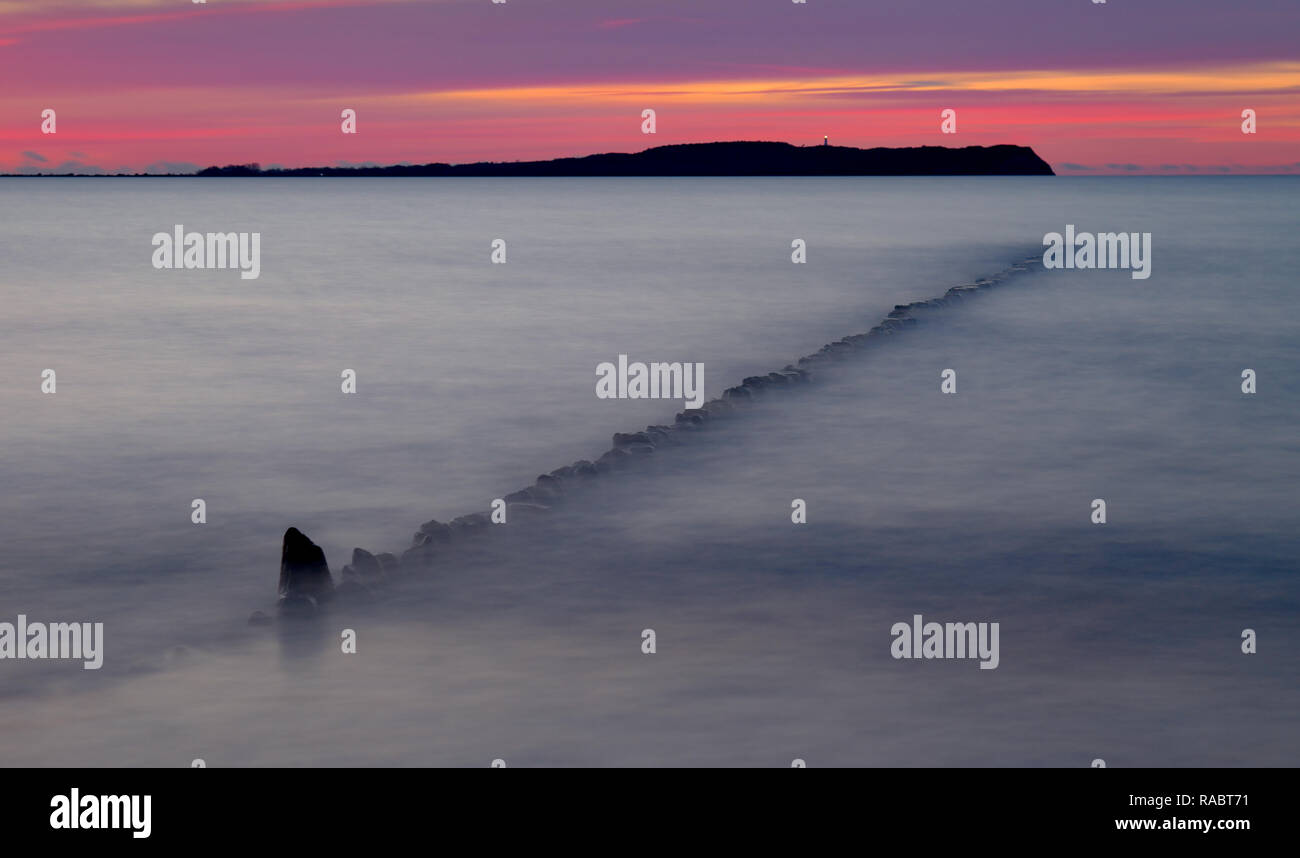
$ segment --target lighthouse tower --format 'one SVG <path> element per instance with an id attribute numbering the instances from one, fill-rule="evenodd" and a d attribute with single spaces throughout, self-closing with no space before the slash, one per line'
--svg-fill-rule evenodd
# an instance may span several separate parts
<path id="1" fill-rule="evenodd" d="M 828 135 L 824 135 L 824 139 L 823 143 L 824 147 L 829 145 L 828 139 Z"/>

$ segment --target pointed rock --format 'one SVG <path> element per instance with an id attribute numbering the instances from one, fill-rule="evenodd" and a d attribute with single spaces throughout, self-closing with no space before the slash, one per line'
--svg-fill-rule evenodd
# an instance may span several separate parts
<path id="1" fill-rule="evenodd" d="M 279 587 L 279 595 L 282 600 L 297 600 L 303 597 L 318 602 L 330 596 L 335 588 L 323 550 L 297 529 L 292 527 L 285 532 L 283 540 Z"/>

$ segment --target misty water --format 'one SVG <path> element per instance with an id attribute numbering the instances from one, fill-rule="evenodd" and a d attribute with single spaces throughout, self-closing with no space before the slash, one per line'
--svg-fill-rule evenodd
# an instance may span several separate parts
<path id="1" fill-rule="evenodd" d="M 0 620 L 104 622 L 104 668 L 67 661 L 0 660 L 0 765 L 465 765 L 788 765 L 796 757 L 812 765 L 1300 765 L 1298 552 L 1300 339 L 1297 179 L 1176 178 L 324 180 L 12 179 L 0 181 L 0 220 L 5 238 L 0 384 Z M 920 323 L 824 373 L 594 484 L 535 521 L 496 528 L 473 557 L 394 580 L 369 603 L 342 605 L 314 621 L 249 627 L 251 611 L 274 612 L 281 534 L 294 525 L 322 546 L 336 576 L 354 546 L 400 554 L 421 522 L 471 513 L 557 467 L 605 452 L 612 434 L 672 421 L 680 402 L 596 399 L 596 364 L 617 359 L 703 362 L 706 397 L 875 325 L 896 305 L 935 296 L 1036 260 L 973 299 L 916 314 Z M 179 223 L 188 230 L 261 232 L 261 277 L 244 281 L 235 270 L 154 270 L 150 237 Z M 1065 229 L 1152 233 L 1152 273 L 1042 269 L 1042 236 Z M 890 626 L 918 614 L 928 620 L 1000 623 L 1000 662 L 892 659 Z M 791 499 L 807 500 L 808 524 L 791 524 Z M 792 239 L 807 240 L 808 264 L 790 263 Z M 508 242 L 508 264 L 489 263 L 494 238 Z M 340 653 L 341 629 L 357 631 L 358 653 Z M 191 499 L 207 501 L 207 524 L 191 524 Z M 342 369 L 357 370 L 357 394 L 340 392 Z M 957 394 L 939 392 L 943 369 L 957 371 Z M 43 369 L 57 370 L 57 394 L 41 394 Z M 1092 499 L 1107 500 L 1107 523 L 1091 523 Z M 1258 653 L 1241 653 L 1242 630 L 1256 630 Z M 641 653 L 642 629 L 656 630 L 657 653 Z M 1241 392 L 1244 368 L 1256 370 L 1258 393 Z"/>

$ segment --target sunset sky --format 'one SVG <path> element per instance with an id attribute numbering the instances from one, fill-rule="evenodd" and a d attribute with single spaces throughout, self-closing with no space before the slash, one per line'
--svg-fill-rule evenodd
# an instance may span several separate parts
<path id="1" fill-rule="evenodd" d="M 305 165 L 531 159 L 639 149 L 670 143 L 745 139 L 869 146 L 1030 144 L 1060 173 L 1300 173 L 1300 2 L 1293 0 L 896 0 L 507 0 L 207 0 L 0 0 L 0 172 L 186 171 L 213 164 Z M 939 112 L 957 110 L 958 134 L 941 135 Z M 358 134 L 340 133 L 342 109 L 357 110 Z M 657 134 L 641 134 L 642 109 L 657 110 Z M 57 111 L 57 134 L 41 134 L 41 111 Z M 1258 134 L 1242 134 L 1241 113 L 1256 110 Z"/>

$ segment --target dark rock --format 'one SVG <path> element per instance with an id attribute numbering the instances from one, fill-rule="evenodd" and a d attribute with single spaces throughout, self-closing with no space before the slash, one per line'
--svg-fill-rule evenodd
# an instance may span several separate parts
<path id="1" fill-rule="evenodd" d="M 613 436 L 613 443 L 614 447 L 624 447 L 634 445 L 648 444 L 652 442 L 650 438 L 645 432 L 637 432 L 635 433 L 615 433 Z"/>
<path id="2" fill-rule="evenodd" d="M 383 571 L 376 557 L 366 550 L 359 548 L 354 548 L 351 563 L 342 569 L 342 576 L 345 582 L 351 579 L 355 579 L 365 583 L 377 581 L 383 579 Z"/>
<path id="3" fill-rule="evenodd" d="M 532 489 L 526 488 L 506 495 L 502 498 L 507 504 L 514 503 L 532 503 L 537 501 L 536 493 Z"/>
<path id="4" fill-rule="evenodd" d="M 559 499 L 563 493 L 563 489 L 559 480 L 552 476 L 548 475 L 540 475 L 537 479 L 535 484 L 533 490 L 541 499 L 550 501 Z"/>
<path id="5" fill-rule="evenodd" d="M 398 557 L 390 553 L 382 553 L 375 556 L 385 576 L 391 576 L 397 573 L 400 569 L 400 561 Z"/>
<path id="6" fill-rule="evenodd" d="M 412 547 L 403 552 L 400 559 L 403 569 L 411 570 L 430 566 L 439 551 L 438 545 L 434 543 L 424 543 Z"/>
<path id="7" fill-rule="evenodd" d="M 461 516 L 452 520 L 449 526 L 453 535 L 458 537 L 466 533 L 488 527 L 491 523 L 490 518 L 486 513 L 479 512 Z"/>
<path id="8" fill-rule="evenodd" d="M 677 443 L 673 427 L 662 425 L 653 425 L 645 427 L 644 434 L 650 438 L 650 442 L 656 446 L 660 446 Z"/>
<path id="9" fill-rule="evenodd" d="M 430 520 L 421 525 L 419 531 L 413 536 L 413 545 L 422 545 L 428 543 L 445 543 L 450 541 L 451 533 L 449 526 L 436 520 Z"/>
<path id="10" fill-rule="evenodd" d="M 597 460 L 596 465 L 598 469 L 602 470 L 621 467 L 632 457 L 626 448 L 614 448 L 607 451 Z"/>
<path id="11" fill-rule="evenodd" d="M 723 391 L 723 398 L 729 400 L 741 399 L 742 400 L 748 400 L 752 398 L 753 394 L 749 389 L 742 386 L 734 386 Z"/>
<path id="12" fill-rule="evenodd" d="M 315 603 L 327 599 L 335 588 L 325 556 L 321 548 L 293 526 L 286 531 L 283 539 L 280 575 L 278 588 L 279 596 L 283 599 L 290 597 L 307 597 Z"/>

